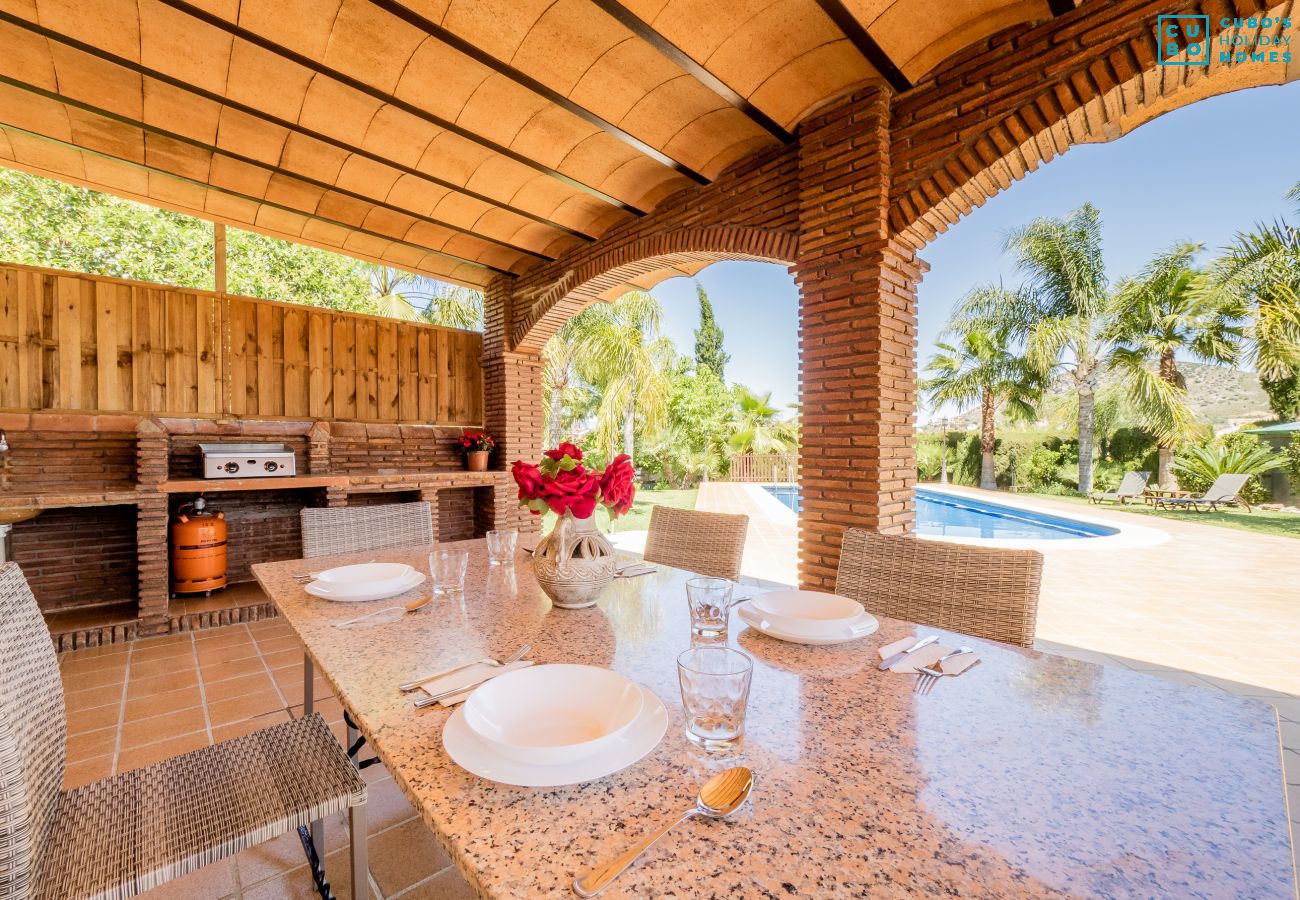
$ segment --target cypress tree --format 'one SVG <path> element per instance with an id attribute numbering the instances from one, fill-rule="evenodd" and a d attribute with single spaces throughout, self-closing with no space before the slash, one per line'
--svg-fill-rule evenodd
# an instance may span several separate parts
<path id="1" fill-rule="evenodd" d="M 695 338 L 694 355 L 697 369 L 710 369 L 720 380 L 724 380 L 724 369 L 730 358 L 723 348 L 724 335 L 722 329 L 717 325 L 711 303 L 702 285 L 697 282 L 696 286 L 700 310 L 700 324 L 694 333 Z"/>

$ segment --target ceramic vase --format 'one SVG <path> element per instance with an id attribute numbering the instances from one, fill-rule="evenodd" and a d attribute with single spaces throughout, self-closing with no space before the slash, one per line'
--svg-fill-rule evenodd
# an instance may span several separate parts
<path id="1" fill-rule="evenodd" d="M 596 526 L 594 518 L 577 519 L 566 512 L 540 541 L 533 555 L 535 579 L 557 608 L 578 609 L 593 606 L 600 593 L 614 577 L 616 564 L 614 548 L 609 540 Z"/>

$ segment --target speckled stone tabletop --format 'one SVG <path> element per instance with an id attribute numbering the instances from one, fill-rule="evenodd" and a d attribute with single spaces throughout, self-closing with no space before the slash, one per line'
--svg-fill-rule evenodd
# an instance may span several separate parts
<path id="1" fill-rule="evenodd" d="M 403 561 L 428 572 L 424 548 L 257 565 L 253 570 L 372 744 L 474 888 L 489 897 L 565 896 L 575 875 L 619 852 L 658 822 L 690 807 L 698 783 L 737 761 L 757 773 L 752 802 L 731 821 L 689 821 L 656 845 L 606 893 L 615 897 L 805 897 L 918 896 L 1295 897 L 1276 714 L 1268 705 L 1115 669 L 956 636 L 981 650 L 982 664 L 918 697 L 911 677 L 876 670 L 876 647 L 908 635 L 944 632 L 886 619 L 879 632 L 849 645 L 809 647 L 780 642 L 749 630 L 733 615 L 731 641 L 756 661 L 743 754 L 724 761 L 704 756 L 684 739 L 675 658 L 690 642 L 683 573 L 661 566 L 655 575 L 615 580 L 593 609 L 556 610 L 533 581 L 530 558 L 521 553 L 514 567 L 489 567 L 483 541 L 473 541 L 464 602 L 436 600 L 431 610 L 371 628 L 334 629 L 332 623 L 393 603 L 337 604 L 308 596 L 291 574 L 350 562 Z M 443 707 L 416 712 L 397 684 L 460 661 L 507 654 L 525 641 L 538 662 L 578 662 L 613 668 L 654 691 L 669 709 L 669 731 L 655 751 L 630 768 L 595 782 L 561 789 L 526 789 L 487 782 L 452 764 L 442 748 Z"/>

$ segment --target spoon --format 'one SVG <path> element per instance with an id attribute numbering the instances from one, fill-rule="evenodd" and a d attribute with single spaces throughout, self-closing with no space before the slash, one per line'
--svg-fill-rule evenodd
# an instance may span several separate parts
<path id="1" fill-rule="evenodd" d="M 335 627 L 345 627 L 378 615 L 400 610 L 404 615 L 416 612 L 429 604 L 432 599 L 430 595 L 400 606 L 394 606 L 376 610 L 343 622 L 335 623 Z"/>
<path id="2" fill-rule="evenodd" d="M 723 818 L 737 811 L 748 798 L 753 786 L 753 772 L 746 767 L 732 767 L 714 776 L 701 787 L 695 806 L 639 842 L 617 858 L 574 880 L 573 889 L 580 897 L 594 897 L 605 889 L 646 850 L 675 826 L 697 815 L 713 818 Z"/>

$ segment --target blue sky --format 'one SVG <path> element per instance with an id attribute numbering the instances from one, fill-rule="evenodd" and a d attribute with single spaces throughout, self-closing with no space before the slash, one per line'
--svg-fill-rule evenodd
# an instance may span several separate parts
<path id="1" fill-rule="evenodd" d="M 1104 230 L 1104 252 L 1111 279 L 1134 273 L 1158 250 L 1185 239 L 1205 243 L 1208 254 L 1257 221 L 1288 215 L 1284 194 L 1300 177 L 1300 82 L 1284 86 L 1255 88 L 1205 100 L 1155 119 L 1116 142 L 1077 146 L 971 213 L 921 252 L 932 268 L 919 289 L 919 358 L 923 365 L 955 301 L 976 284 L 987 281 L 1018 282 L 1014 264 L 1000 253 L 1004 233 L 1040 215 L 1061 215 L 1090 200 L 1102 211 Z M 797 399 L 797 293 L 786 268 L 772 264 L 724 262 L 708 267 L 698 277 L 713 302 L 731 358 L 727 378 L 771 394 L 780 405 Z M 651 291 L 665 305 L 665 330 L 683 353 L 690 354 L 698 315 L 693 280 L 677 277 Z"/>

